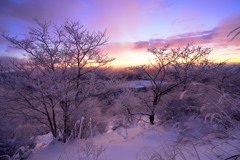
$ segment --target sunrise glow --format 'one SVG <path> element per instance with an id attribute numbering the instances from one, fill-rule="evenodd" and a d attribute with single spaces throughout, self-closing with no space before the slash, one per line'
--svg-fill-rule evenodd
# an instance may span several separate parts
<path id="1" fill-rule="evenodd" d="M 45 0 L 41 1 L 19 0 L 8 0 L 1 2 L 0 9 L 0 18 L 1 24 L 0 31 L 15 35 L 23 35 L 27 32 L 28 28 L 34 26 L 33 18 L 37 18 L 42 21 L 50 21 L 58 25 L 63 23 L 66 19 L 71 20 L 78 21 L 91 31 L 106 31 L 108 37 L 108 43 L 102 48 L 103 52 L 117 59 L 111 64 L 115 67 L 124 67 L 141 64 L 148 63 L 150 54 L 146 49 L 150 47 L 164 47 L 167 43 L 171 47 L 183 47 L 190 43 L 212 48 L 212 55 L 217 61 L 226 60 L 229 62 L 240 62 L 240 35 L 231 40 L 231 39 L 237 32 L 228 35 L 232 30 L 240 26 L 240 1 L 236 0 L 224 0 L 220 1 L 216 0 L 202 0 L 194 1 L 186 0 L 182 1 L 174 0 L 152 0 L 148 1 L 144 0 L 125 0 L 121 1 L 111 0 L 86 0 L 64 1 L 49 1 Z M 0 52 L 1 56 L 22 56 L 22 51 L 12 49 L 3 37 L 1 37 Z"/>

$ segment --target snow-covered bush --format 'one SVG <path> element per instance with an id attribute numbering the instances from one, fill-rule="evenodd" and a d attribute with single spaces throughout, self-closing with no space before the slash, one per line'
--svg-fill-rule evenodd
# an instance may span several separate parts
<path id="1" fill-rule="evenodd" d="M 20 159 L 24 159 L 23 157 L 25 157 L 25 159 L 31 154 L 31 149 L 33 149 L 35 145 L 34 140 L 35 139 L 8 139 L 4 140 L 0 140 L 0 145 L 1 149 L 5 149 L 0 151 L 0 156 L 7 155 L 12 158 L 9 160 L 13 159 L 13 160 L 17 159 L 17 156 Z"/>
<path id="2" fill-rule="evenodd" d="M 27 124 L 23 125 L 19 125 L 15 130 L 14 134 L 14 138 L 19 139 L 29 139 L 38 135 L 42 135 L 42 134 L 46 133 L 47 130 L 46 127 L 43 126 L 38 124 L 36 125 Z"/>
<path id="3" fill-rule="evenodd" d="M 207 121 L 218 124 L 226 129 L 230 127 L 234 127 L 235 123 L 239 123 L 239 119 L 238 116 L 240 113 L 240 101 L 239 103 L 240 97 L 236 95 L 234 95 L 228 94 L 216 89 L 212 88 L 208 86 L 204 86 L 205 91 L 210 95 L 206 96 L 208 95 L 201 96 L 204 98 L 205 102 L 202 106 L 200 110 L 205 119 L 205 123 Z"/>
<path id="4" fill-rule="evenodd" d="M 92 141 L 83 141 L 79 146 L 77 149 L 77 155 L 71 155 L 73 156 L 77 156 L 77 158 L 75 159 L 82 160 L 107 160 L 105 152 L 107 148 L 107 147 L 101 145 L 97 145 Z M 57 159 L 60 160 L 66 160 L 64 159 L 70 160 L 71 158 L 71 156 L 68 156 L 68 153 L 64 153 Z"/>
<path id="5" fill-rule="evenodd" d="M 201 141 L 196 141 L 198 142 L 190 142 L 186 144 L 181 143 L 175 144 L 171 144 L 161 145 L 158 147 L 144 147 L 137 153 L 136 158 L 138 160 L 193 160 L 191 159 L 198 160 L 218 159 L 231 160 L 238 160 L 240 156 L 238 142 L 234 141 L 231 143 L 226 142 L 222 141 L 216 141 L 208 143 L 201 143 Z"/>
<path id="6" fill-rule="evenodd" d="M 101 134 L 106 132 L 108 127 L 108 122 L 103 118 L 101 118 L 97 116 L 93 117 L 88 117 L 90 116 L 85 115 L 85 117 L 82 116 L 79 120 L 76 121 L 73 128 L 71 132 L 71 137 L 69 138 L 76 138 L 83 139 L 92 138 L 92 136 L 94 136 L 98 134 Z"/>
<path id="7" fill-rule="evenodd" d="M 170 122 L 174 122 L 172 123 L 179 122 L 180 122 L 187 118 L 192 116 L 196 116 L 200 114 L 200 102 L 199 104 L 197 97 L 196 99 L 193 97 L 189 97 L 185 99 L 178 99 L 173 98 L 172 100 L 168 102 L 166 106 L 163 110 L 164 114 L 162 114 L 161 119 L 161 121 Z"/>
<path id="8" fill-rule="evenodd" d="M 104 153 L 107 148 L 103 146 L 99 146 L 94 144 L 93 142 L 90 141 L 86 142 L 81 148 L 80 146 L 80 151 L 82 154 L 82 160 L 103 160 L 104 158 Z M 81 160 L 81 158 L 79 159 Z"/>
<path id="9" fill-rule="evenodd" d="M 240 105 L 239 96 L 225 93 L 218 89 L 214 86 L 205 84 L 197 83 L 193 83 L 187 88 L 189 89 L 182 92 L 175 91 L 175 93 L 166 97 L 162 102 L 164 107 L 158 109 L 158 114 L 159 120 L 164 124 L 169 124 L 180 134 L 179 141 L 184 142 L 193 140 L 197 140 L 205 137 L 219 138 L 234 137 L 236 136 L 231 134 L 231 130 L 239 126 L 239 113 Z"/>

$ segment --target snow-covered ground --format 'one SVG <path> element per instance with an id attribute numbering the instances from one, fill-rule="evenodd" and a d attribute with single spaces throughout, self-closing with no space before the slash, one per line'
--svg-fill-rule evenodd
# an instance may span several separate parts
<path id="1" fill-rule="evenodd" d="M 212 119 L 208 121 L 202 117 L 198 116 L 192 116 L 188 117 L 186 115 L 177 120 L 174 120 L 172 124 L 163 124 L 166 126 L 160 126 L 160 120 L 155 127 L 143 122 L 127 129 L 123 128 L 118 128 L 115 130 L 110 130 L 104 134 L 95 136 L 91 139 L 85 140 L 76 139 L 64 144 L 53 139 L 51 134 L 40 136 L 35 139 L 37 144 L 33 153 L 29 158 L 31 160 L 166 160 L 209 160 L 226 159 L 234 155 L 240 155 L 240 148 L 239 123 L 235 123 L 231 128 L 225 129 L 216 123 L 212 123 Z M 121 83 L 122 87 L 137 88 L 147 87 L 151 86 L 150 81 L 141 80 L 137 81 L 132 81 Z M 215 92 L 210 94 L 208 89 L 201 88 L 203 93 L 208 93 L 212 96 L 219 96 Z M 183 92 L 180 96 L 181 100 L 191 94 L 193 92 Z M 217 99 L 221 99 L 218 97 L 211 97 Z M 195 85 L 197 90 L 199 85 Z M 108 121 L 112 121 L 109 118 Z"/>
<path id="2" fill-rule="evenodd" d="M 75 140 L 64 144 L 53 140 L 50 144 L 51 138 L 50 134 L 37 138 L 37 147 L 29 159 L 32 160 L 136 160 L 157 160 L 162 158 L 165 159 L 180 159 L 198 160 L 221 159 L 229 157 L 235 154 L 240 154 L 240 143 L 239 139 L 213 139 L 206 141 L 195 141 L 183 143 L 184 142 L 178 142 L 178 134 L 173 128 L 165 129 L 160 127 L 148 126 L 146 127 L 140 126 L 130 128 L 126 130 L 122 128 L 100 135 L 88 140 Z"/>

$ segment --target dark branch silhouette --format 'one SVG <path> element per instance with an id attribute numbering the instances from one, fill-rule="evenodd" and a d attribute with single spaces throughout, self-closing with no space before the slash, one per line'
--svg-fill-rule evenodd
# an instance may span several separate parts
<path id="1" fill-rule="evenodd" d="M 236 28 L 230 32 L 227 36 L 228 37 L 230 37 L 232 35 L 234 36 L 229 40 L 231 41 L 235 39 L 240 33 L 240 27 L 238 27 Z M 235 32 L 235 33 L 234 34 L 234 32 Z"/>

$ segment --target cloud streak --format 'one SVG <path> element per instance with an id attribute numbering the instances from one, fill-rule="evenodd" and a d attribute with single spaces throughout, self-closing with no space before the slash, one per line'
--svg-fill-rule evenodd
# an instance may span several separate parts
<path id="1" fill-rule="evenodd" d="M 187 45 L 188 44 L 194 44 L 203 45 L 212 43 L 215 35 L 215 29 L 211 30 L 209 30 L 201 32 L 197 32 L 193 33 L 193 32 L 181 34 L 175 36 L 169 37 L 165 39 L 151 39 L 148 41 L 139 41 L 134 43 L 134 48 L 132 49 L 138 50 L 142 50 L 142 49 L 146 50 L 147 48 L 156 47 L 163 47 L 167 45 L 169 45 L 169 47 L 182 47 Z"/>
<path id="2" fill-rule="evenodd" d="M 134 42 L 134 50 L 145 50 L 150 47 L 162 47 L 168 45 L 171 47 L 181 47 L 186 46 L 189 42 L 190 44 L 192 43 L 196 45 L 207 45 L 213 47 L 220 48 L 224 48 L 228 46 L 239 46 L 240 44 L 240 36 L 237 36 L 234 40 L 230 41 L 232 35 L 230 37 L 226 36 L 234 29 L 240 26 L 240 22 L 236 20 L 240 19 L 240 15 L 232 15 L 234 16 L 227 17 L 222 20 L 216 28 L 199 32 L 192 32 L 180 34 L 162 39 L 150 39 L 147 41 L 140 41 Z"/>

